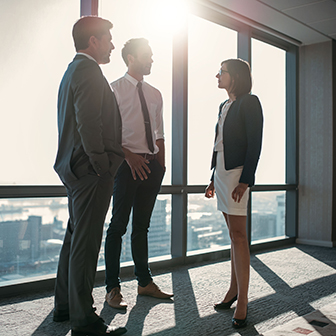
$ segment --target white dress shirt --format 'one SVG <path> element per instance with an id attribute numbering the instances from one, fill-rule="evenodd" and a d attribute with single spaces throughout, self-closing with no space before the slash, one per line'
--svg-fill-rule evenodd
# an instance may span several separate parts
<path id="1" fill-rule="evenodd" d="M 77 55 L 81 55 L 85 56 L 90 59 L 97 63 L 98 65 L 98 63 L 92 56 L 82 52 L 78 52 Z"/>
<path id="2" fill-rule="evenodd" d="M 233 102 L 228 100 L 223 106 L 219 117 L 218 124 L 218 128 L 217 137 L 215 141 L 214 150 L 217 152 L 222 151 L 224 150 L 223 145 L 223 128 L 225 119 L 229 109 L 231 106 Z"/>
<path id="3" fill-rule="evenodd" d="M 110 84 L 115 94 L 119 107 L 122 120 L 122 146 L 134 153 L 150 153 L 146 137 L 144 119 L 137 87 L 138 81 L 127 73 L 123 76 Z M 163 103 L 160 91 L 142 80 L 142 87 L 149 113 L 154 149 L 154 154 L 158 153 L 159 149 L 155 141 L 159 139 L 164 139 L 163 122 Z"/>

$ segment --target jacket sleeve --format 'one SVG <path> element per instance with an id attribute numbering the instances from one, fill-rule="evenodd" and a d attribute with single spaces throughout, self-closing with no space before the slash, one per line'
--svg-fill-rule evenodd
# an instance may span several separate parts
<path id="1" fill-rule="evenodd" d="M 255 174 L 261 151 L 262 143 L 263 122 L 263 118 L 262 109 L 260 102 L 257 96 L 250 95 L 243 99 L 241 106 L 241 110 L 244 122 L 245 129 L 246 133 L 247 145 L 247 149 L 242 173 L 239 182 L 248 184 L 250 186 L 254 185 Z"/>
<path id="2" fill-rule="evenodd" d="M 104 175 L 109 169 L 109 159 L 104 147 L 103 138 L 102 115 L 102 110 L 104 90 L 105 80 L 99 66 L 93 62 L 90 62 L 81 70 L 80 75 L 75 80 L 73 86 L 75 114 L 77 125 L 77 130 L 81 138 L 81 141 L 85 152 L 88 156 L 91 164 L 98 175 Z"/>

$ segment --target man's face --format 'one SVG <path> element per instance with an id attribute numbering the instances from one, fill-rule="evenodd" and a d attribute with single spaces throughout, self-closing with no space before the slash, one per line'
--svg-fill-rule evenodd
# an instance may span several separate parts
<path id="1" fill-rule="evenodd" d="M 113 49 L 115 48 L 112 42 L 112 37 L 110 32 L 107 33 L 109 34 L 106 34 L 102 35 L 101 40 L 97 39 L 97 54 L 98 60 L 96 61 L 100 64 L 106 64 L 110 62 L 110 56 Z"/>
<path id="2" fill-rule="evenodd" d="M 140 76 L 149 75 L 151 72 L 151 68 L 153 61 L 152 57 L 153 55 L 151 48 L 147 45 L 148 46 L 142 46 L 138 48 L 137 52 L 135 57 L 133 57 L 134 60 L 132 65 L 133 71 L 137 72 Z"/>

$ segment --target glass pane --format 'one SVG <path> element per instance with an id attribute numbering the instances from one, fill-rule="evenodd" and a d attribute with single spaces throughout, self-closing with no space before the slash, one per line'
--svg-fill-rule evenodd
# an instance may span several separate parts
<path id="1" fill-rule="evenodd" d="M 166 153 L 166 164 L 167 170 L 162 184 L 171 184 L 171 111 L 172 89 L 172 38 L 174 21 L 172 20 L 169 25 L 166 19 L 161 20 L 164 8 L 161 3 L 153 0 L 133 1 L 135 0 L 102 0 L 100 3 L 100 15 L 113 23 L 114 27 L 111 31 L 115 48 L 112 54 L 110 63 L 102 67 L 103 71 L 109 82 L 112 82 L 125 74 L 127 70 L 126 66 L 121 56 L 121 51 L 126 41 L 132 38 L 143 37 L 148 39 L 153 52 L 153 60 L 152 73 L 144 78 L 147 82 L 159 89 L 163 97 L 164 107 L 163 106 Z"/>
<path id="2" fill-rule="evenodd" d="M 43 276 L 56 273 L 60 250 L 62 246 L 68 218 L 67 198 L 35 198 L 23 199 L 0 199 L 0 286 L 15 282 L 24 282 L 30 277 Z M 171 236 L 171 196 L 159 195 L 153 211 L 149 232 L 149 257 L 155 257 L 170 256 Z M 131 223 L 124 238 L 120 262 L 132 261 L 130 245 Z M 104 255 L 104 249 L 106 233 L 111 217 L 112 206 L 110 206 L 106 217 L 100 253 L 98 262 L 98 266 L 105 266 Z"/>
<path id="3" fill-rule="evenodd" d="M 286 191 L 282 191 L 280 192 L 252 192 L 252 242 L 257 242 L 255 241 L 285 236 L 285 223 L 286 207 L 285 209 Z"/>
<path id="4" fill-rule="evenodd" d="M 1 2 L 0 21 L 0 30 L 6 33 L 2 42 L 2 48 L 4 52 L 0 53 L 0 71 L 1 75 L 0 86 L 0 143 L 5 145 L 0 146 L 0 157 L 8 164 L 0 164 L 0 184 L 61 184 L 53 168 L 57 145 L 56 107 L 58 87 L 64 72 L 75 54 L 71 33 L 73 24 L 80 16 L 80 1 L 55 0 L 12 0 Z"/>
<path id="5" fill-rule="evenodd" d="M 37 198 L 23 199 L 4 199 L 0 200 L 0 286 L 14 282 L 25 282 L 29 277 L 36 276 L 42 276 L 55 273 L 57 269 L 60 249 L 62 245 L 68 218 L 67 198 Z"/>
<path id="6" fill-rule="evenodd" d="M 168 256 L 170 259 L 171 251 L 171 195 L 158 195 L 152 215 L 151 220 L 148 237 L 149 258 Z M 133 261 L 131 250 L 132 217 L 132 213 L 131 213 L 126 233 L 123 237 L 122 240 L 121 263 Z M 104 244 L 111 215 L 112 207 L 110 207 L 105 225 L 103 236 L 103 240 L 98 263 L 98 266 L 105 266 L 104 259 Z"/>
<path id="7" fill-rule="evenodd" d="M 286 51 L 260 41 L 252 39 L 252 69 L 253 81 L 252 92 L 258 96 L 262 104 L 264 117 L 264 123 L 263 142 L 261 155 L 256 175 L 256 184 L 285 184 L 285 178 L 285 108 L 286 102 L 285 85 L 286 63 Z"/>
<path id="8" fill-rule="evenodd" d="M 189 15 L 188 46 L 188 53 L 189 57 L 188 62 L 188 184 L 208 184 L 211 176 L 210 168 L 215 131 L 215 127 L 218 115 L 219 104 L 228 98 L 225 90 L 218 89 L 217 85 L 219 81 L 215 77 L 220 67 L 223 60 L 237 57 L 237 33 L 227 28 L 195 16 Z"/>
<path id="9" fill-rule="evenodd" d="M 157 199 L 151 219 L 148 238 L 149 250 L 149 258 L 159 257 L 163 256 L 167 256 L 171 257 L 171 195 L 159 195 Z"/>
<path id="10" fill-rule="evenodd" d="M 188 231 L 187 252 L 203 250 L 202 252 L 211 251 L 221 249 L 225 246 L 230 247 L 230 240 L 227 226 L 222 212 L 217 210 L 217 199 L 206 199 L 203 194 L 188 194 Z"/>

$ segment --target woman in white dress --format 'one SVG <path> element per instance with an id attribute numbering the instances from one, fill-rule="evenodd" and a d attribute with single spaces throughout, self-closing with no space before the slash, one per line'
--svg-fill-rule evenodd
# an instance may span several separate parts
<path id="1" fill-rule="evenodd" d="M 250 93 L 252 84 L 250 68 L 248 63 L 239 59 L 231 59 L 222 62 L 221 67 L 216 77 L 218 81 L 218 87 L 227 91 L 229 98 L 220 105 L 212 163 L 213 174 L 210 183 L 205 192 L 206 198 L 212 198 L 216 192 L 218 210 L 222 211 L 228 227 L 231 240 L 231 281 L 229 289 L 221 302 L 215 304 L 215 309 L 229 309 L 233 303 L 237 300 L 236 308 L 232 320 L 232 327 L 241 328 L 247 325 L 247 313 L 250 261 L 249 246 L 246 229 L 246 221 L 249 189 L 255 182 L 255 173 L 261 150 L 263 121 L 262 109 L 258 98 Z"/>

